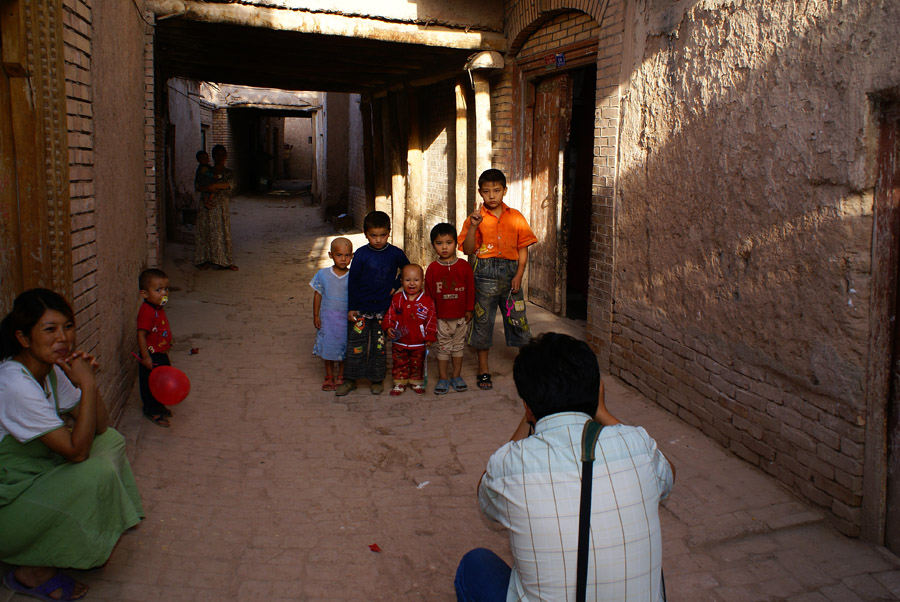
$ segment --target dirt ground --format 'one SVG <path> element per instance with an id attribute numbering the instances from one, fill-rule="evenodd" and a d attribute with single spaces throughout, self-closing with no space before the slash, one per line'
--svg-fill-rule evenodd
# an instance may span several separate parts
<path id="1" fill-rule="evenodd" d="M 458 559 L 471 547 L 488 546 L 510 561 L 507 535 L 480 517 L 474 490 L 489 455 L 509 438 L 522 413 L 510 374 L 515 351 L 499 345 L 492 354 L 495 389 L 488 393 L 474 389 L 475 354 L 467 355 L 463 372 L 471 391 L 434 396 L 432 376 L 426 395 L 373 396 L 364 387 L 341 399 L 321 390 L 322 362 L 313 356 L 312 291 L 307 283 L 317 269 L 330 264 L 325 251 L 335 234 L 305 196 L 282 192 L 234 198 L 232 222 L 237 272 L 194 269 L 189 245 L 168 244 L 165 265 L 173 287 L 167 309 L 176 339 L 171 362 L 189 375 L 193 388 L 187 400 L 175 407 L 172 429 L 160 429 L 142 418 L 136 388 L 119 427 L 127 437 L 147 519 L 124 537 L 106 567 L 77 573 L 90 586 L 89 601 L 384 601 L 455 600 L 452 582 Z M 670 600 L 847 602 L 900 599 L 900 561 L 884 549 L 841 536 L 828 525 L 822 514 L 794 498 L 774 481 L 614 379 L 606 378 L 609 410 L 627 422 L 643 425 L 677 467 L 678 483 L 662 509 L 665 575 Z M 584 325 L 528 306 L 534 332 L 563 331 L 580 337 Z M 27 600 L 0 587 L 0 602 Z M 349 235 L 356 247 L 365 242 L 361 233 Z"/>

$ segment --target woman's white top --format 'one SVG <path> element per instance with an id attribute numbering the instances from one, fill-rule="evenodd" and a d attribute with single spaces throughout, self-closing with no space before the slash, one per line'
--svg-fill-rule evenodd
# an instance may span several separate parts
<path id="1" fill-rule="evenodd" d="M 60 428 L 65 424 L 58 414 L 67 412 L 77 406 L 81 399 L 81 391 L 72 384 L 60 367 L 53 365 L 57 383 L 56 389 L 57 399 L 54 399 L 49 374 L 44 383 L 39 383 L 24 365 L 14 360 L 0 361 L 0 441 L 8 434 L 23 444 Z"/>

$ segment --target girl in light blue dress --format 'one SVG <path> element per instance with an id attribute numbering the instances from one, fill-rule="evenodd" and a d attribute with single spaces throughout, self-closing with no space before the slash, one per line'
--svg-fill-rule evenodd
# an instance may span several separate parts
<path id="1" fill-rule="evenodd" d="M 353 256 L 351 240 L 340 237 L 333 240 L 328 254 L 333 262 L 333 266 L 319 270 L 310 282 L 310 286 L 314 289 L 313 317 L 317 333 L 313 354 L 323 359 L 325 370 L 325 377 L 322 387 L 322 391 L 333 391 L 335 387 L 343 383 L 344 359 L 346 354 L 348 323 L 348 267 Z M 338 365 L 335 372 L 336 361 Z"/>

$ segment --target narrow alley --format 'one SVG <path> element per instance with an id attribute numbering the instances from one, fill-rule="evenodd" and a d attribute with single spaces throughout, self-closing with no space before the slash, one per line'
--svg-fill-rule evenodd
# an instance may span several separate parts
<path id="1" fill-rule="evenodd" d="M 488 546 L 510 560 L 507 534 L 490 526 L 479 514 L 474 488 L 490 453 L 509 438 L 522 411 L 510 376 L 514 351 L 500 347 L 495 362 L 495 389 L 435 397 L 430 391 L 424 396 L 376 397 L 361 389 L 342 399 L 321 391 L 321 362 L 313 356 L 312 294 L 308 282 L 316 269 L 327 265 L 327 245 L 335 233 L 303 195 L 274 192 L 236 197 L 232 203 L 235 259 L 241 271 L 198 271 L 190 263 L 190 245 L 167 244 L 164 265 L 174 288 L 168 310 L 176 339 L 171 361 L 191 377 L 192 394 L 175 409 L 172 429 L 161 429 L 142 419 L 136 387 L 129 400 L 120 428 L 127 438 L 147 517 L 138 528 L 124 535 L 107 566 L 77 575 L 91 586 L 90 601 L 358 601 L 453 600 L 453 576 L 459 557 L 471 547 Z M 900 564 L 884 549 L 836 533 L 821 514 L 787 492 L 781 485 L 615 379 L 606 376 L 609 410 L 628 422 L 645 426 L 678 468 L 678 482 L 663 508 L 664 570 L 670 600 L 739 602 L 771 600 L 851 602 L 900 599 Z M 562 331 L 582 337 L 584 325 L 529 307 L 536 332 Z M 463 375 L 472 379 L 475 369 L 473 357 L 467 357 Z M 27 600 L 2 588 L 1 602 Z M 359 232 L 350 236 L 356 247 L 365 240 Z"/>

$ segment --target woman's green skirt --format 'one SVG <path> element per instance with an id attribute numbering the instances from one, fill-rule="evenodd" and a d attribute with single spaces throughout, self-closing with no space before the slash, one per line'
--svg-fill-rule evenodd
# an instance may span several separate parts
<path id="1" fill-rule="evenodd" d="M 85 569 L 99 566 L 106 562 L 121 534 L 143 518 L 143 508 L 131 468 L 125 454 L 125 441 L 121 434 L 109 427 L 104 434 L 95 437 L 88 460 L 80 463 L 67 462 L 51 451 L 38 438 L 23 445 L 7 434 L 0 443 L 0 560 L 13 565 Z"/>

